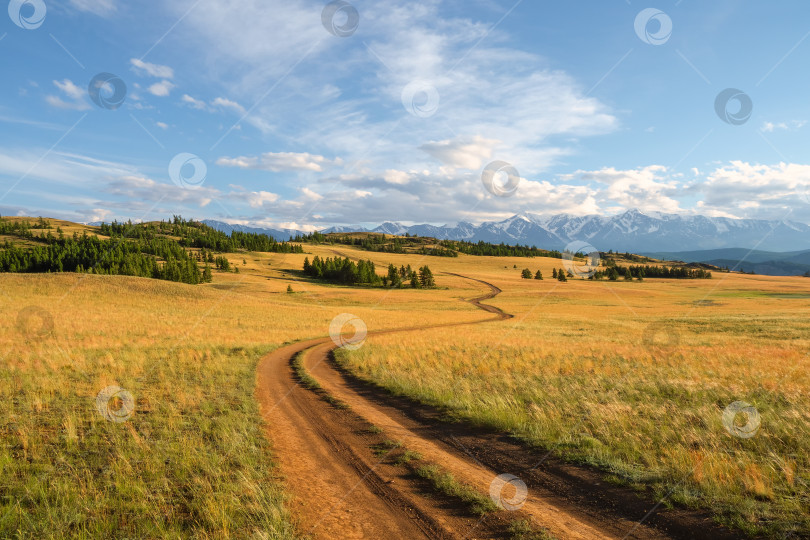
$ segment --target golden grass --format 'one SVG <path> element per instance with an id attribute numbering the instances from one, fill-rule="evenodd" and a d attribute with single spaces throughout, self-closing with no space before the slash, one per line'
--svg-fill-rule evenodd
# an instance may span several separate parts
<path id="1" fill-rule="evenodd" d="M 364 319 L 370 329 L 408 326 L 428 318 L 427 312 L 448 320 L 471 320 L 481 317 L 445 292 L 361 290 L 308 283 L 295 278 L 305 256 L 249 254 L 228 255 L 241 273 L 216 273 L 212 284 L 196 286 L 130 277 L 66 274 L 0 274 L 0 304 L 7 315 L 0 320 L 0 467 L 0 537 L 85 538 L 133 537 L 256 538 L 293 538 L 292 519 L 285 510 L 283 488 L 265 437 L 254 396 L 255 366 L 261 356 L 278 345 L 304 338 L 326 335 L 333 317 L 348 311 Z M 98 393 L 113 384 L 122 388 L 134 397 L 134 414 L 122 423 L 110 422 L 95 408 Z M 117 412 L 123 402 L 112 400 L 110 408 Z M 285 294 L 290 283 L 296 294 Z M 431 306 L 419 308 L 430 297 Z"/>
<path id="2" fill-rule="evenodd" d="M 327 334 L 332 318 L 347 311 L 363 319 L 370 331 L 436 323 L 471 321 L 491 317 L 459 300 L 483 293 L 482 285 L 445 274 L 451 271 L 492 282 L 505 292 L 489 302 L 517 315 L 514 320 L 481 325 L 369 337 L 363 349 L 342 357 L 354 371 L 394 390 L 447 408 L 456 416 L 498 427 L 566 456 L 603 466 L 618 481 L 650 486 L 663 496 L 672 488 L 671 500 L 715 509 L 725 521 L 751 532 L 808 532 L 808 502 L 808 367 L 810 279 L 717 274 L 711 281 L 559 282 L 550 279 L 552 269 L 563 265 L 556 259 L 458 257 L 453 259 L 365 252 L 343 246 L 307 246 L 308 254 L 227 254 L 239 273 L 214 273 L 214 283 L 196 286 L 126 277 L 65 274 L 41 275 L 0 275 L 0 302 L 7 316 L 0 320 L 0 413 L 4 419 L 0 449 L 0 536 L 107 537 L 119 530 L 130 537 L 293 537 L 270 447 L 265 444 L 253 395 L 255 365 L 262 354 L 283 343 Z M 430 265 L 437 279 L 438 291 L 357 289 L 304 281 L 299 274 L 305 256 L 334 256 L 334 250 L 383 265 Z M 756 405 L 763 424 L 752 439 L 732 438 L 721 422 L 723 408 L 737 399 Z M 120 385 L 135 397 L 135 414 L 124 423 L 108 422 L 96 409 L 96 394 L 109 385 Z M 644 343 L 644 333 L 654 321 L 676 331 L 681 341 L 675 351 Z M 543 270 L 545 281 L 519 279 L 524 267 Z M 38 313 L 53 321 L 52 329 L 40 336 Z"/>
<path id="3" fill-rule="evenodd" d="M 614 481 L 651 487 L 668 500 L 714 509 L 723 521 L 751 533 L 810 532 L 807 510 L 810 478 L 810 408 L 808 367 L 810 279 L 719 274 L 711 281 L 654 280 L 608 283 L 521 280 L 519 269 L 555 268 L 559 261 L 486 259 L 479 264 L 461 258 L 431 265 L 436 270 L 465 272 L 498 285 L 505 292 L 489 302 L 517 315 L 514 320 L 467 327 L 370 337 L 359 352 L 341 351 L 340 358 L 354 372 L 398 392 L 447 409 L 451 415 L 510 432 L 566 458 L 593 463 L 608 471 Z M 761 416 L 761 428 L 752 439 L 733 438 L 722 422 L 723 409 L 736 400 L 753 404 Z M 669 350 L 661 338 L 645 343 L 644 335 L 654 322 L 678 336 L 680 344 Z"/>

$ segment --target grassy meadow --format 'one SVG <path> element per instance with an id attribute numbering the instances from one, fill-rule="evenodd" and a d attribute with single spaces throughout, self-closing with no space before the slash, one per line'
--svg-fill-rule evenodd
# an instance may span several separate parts
<path id="1" fill-rule="evenodd" d="M 338 351 L 340 361 L 354 372 L 393 391 L 447 409 L 449 415 L 506 431 L 567 459 L 594 464 L 604 469 L 612 481 L 653 489 L 659 498 L 717 511 L 720 521 L 756 535 L 810 534 L 810 375 L 810 322 L 806 317 L 810 303 L 810 279 L 718 274 L 711 280 L 622 282 L 552 281 L 547 278 L 560 261 L 487 259 L 481 263 L 460 257 L 435 266 L 490 281 L 505 291 L 488 302 L 516 315 L 514 320 L 476 326 L 370 337 L 359 351 Z M 760 428 L 752 438 L 734 437 L 723 422 L 723 410 L 736 400 L 753 404 L 760 416 Z M 542 269 L 545 281 L 519 279 L 519 268 Z M 733 417 L 738 429 L 747 421 L 745 413 Z"/>
<path id="2" fill-rule="evenodd" d="M 564 457 L 598 465 L 616 482 L 651 488 L 668 500 L 716 510 L 721 520 L 753 534 L 810 534 L 809 493 L 810 408 L 808 369 L 810 279 L 716 274 L 713 280 L 687 281 L 647 279 L 643 282 L 556 282 L 550 272 L 563 266 L 558 259 L 470 257 L 447 258 L 365 252 L 344 246 L 306 246 L 306 254 L 226 254 L 237 273 L 215 272 L 213 283 L 196 286 L 131 277 L 78 274 L 0 274 L 0 355 L 0 538 L 83 538 L 294 538 L 294 518 L 286 511 L 283 480 L 275 464 L 254 397 L 256 363 L 263 354 L 285 343 L 328 334 L 330 321 L 339 314 L 352 313 L 363 320 L 370 331 L 439 323 L 474 321 L 492 317 L 461 301 L 487 291 L 482 285 L 447 273 L 457 273 L 491 282 L 504 291 L 490 302 L 517 317 L 481 325 L 372 336 L 357 352 L 340 351 L 340 359 L 349 369 L 394 391 L 446 408 L 450 415 L 502 429 Z M 416 267 L 429 263 L 438 283 L 438 290 L 382 290 L 318 284 L 300 278 L 304 256 L 334 256 L 336 251 L 376 262 L 380 273 L 389 262 Z M 752 438 L 733 437 L 723 422 L 723 409 L 736 400 L 755 405 L 762 425 Z M 130 411 L 124 393 L 108 401 L 110 410 L 127 413 L 113 422 L 97 409 L 97 395 L 110 386 L 120 387 L 133 398 Z M 520 279 L 521 268 L 542 269 L 544 281 Z"/>
<path id="3" fill-rule="evenodd" d="M 446 320 L 474 320 L 481 315 L 446 294 L 426 308 L 419 307 L 432 292 L 361 290 L 303 282 L 288 270 L 299 270 L 305 255 L 229 254 L 239 273 L 214 272 L 214 283 L 196 286 L 133 277 L 68 274 L 0 274 L 0 304 L 6 316 L 0 320 L 0 418 L 0 538 L 294 538 L 294 520 L 285 509 L 283 488 L 254 398 L 255 368 L 261 356 L 279 345 L 308 337 L 327 335 L 332 318 L 347 311 L 361 317 L 371 329 L 407 326 L 425 318 L 424 308 Z M 125 421 L 109 421 L 97 408 L 97 395 L 108 386 L 118 386 L 133 397 L 132 411 L 128 410 L 124 394 L 113 397 L 106 406 Z"/>

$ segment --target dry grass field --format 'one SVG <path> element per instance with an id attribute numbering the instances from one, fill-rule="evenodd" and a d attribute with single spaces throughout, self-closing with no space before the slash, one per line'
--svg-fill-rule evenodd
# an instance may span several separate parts
<path id="1" fill-rule="evenodd" d="M 371 336 L 360 351 L 339 351 L 340 361 L 350 370 L 393 391 L 446 409 L 449 415 L 506 431 L 565 458 L 594 464 L 608 471 L 612 480 L 642 488 L 650 485 L 665 504 L 676 502 L 714 510 L 724 522 L 756 535 L 810 534 L 810 457 L 810 379 L 808 375 L 810 344 L 810 279 L 718 274 L 711 280 L 684 281 L 647 279 L 643 282 L 534 281 L 520 279 L 518 268 L 541 269 L 547 277 L 559 261 L 544 260 L 474 259 L 462 257 L 434 265 L 438 268 L 490 281 L 505 292 L 489 302 L 517 316 L 511 321 L 450 330 L 438 329 L 391 336 Z M 751 438 L 735 437 L 723 422 L 723 410 L 737 400 L 753 405 L 759 415 L 759 428 Z M 748 422 L 744 413 L 734 417 L 738 429 Z"/>
<path id="2" fill-rule="evenodd" d="M 725 521 L 750 533 L 810 534 L 808 511 L 810 428 L 808 367 L 810 279 L 717 274 L 711 281 L 556 282 L 549 278 L 560 260 L 471 257 L 446 258 L 370 253 L 341 246 L 306 246 L 307 255 L 228 254 L 239 273 L 215 273 L 213 283 L 195 286 L 129 277 L 68 274 L 1 274 L 0 367 L 0 537 L 114 537 L 294 538 L 294 518 L 286 511 L 283 479 L 278 475 L 254 397 L 256 363 L 262 355 L 284 343 L 325 335 L 334 316 L 350 312 L 363 320 L 371 331 L 436 323 L 480 320 L 488 315 L 459 300 L 481 293 L 481 285 L 445 273 L 457 273 L 494 283 L 504 292 L 489 302 L 516 316 L 512 320 L 476 326 L 371 336 L 358 351 L 341 351 L 340 360 L 354 372 L 396 392 L 445 408 L 453 416 L 502 429 L 564 457 L 604 467 L 614 481 L 653 489 L 667 500 L 712 509 Z M 334 256 L 334 250 L 379 264 L 431 265 L 439 290 L 358 289 L 307 282 L 298 274 L 305 256 Z M 723 409 L 736 400 L 756 406 L 762 423 L 753 438 L 734 437 L 723 423 Z M 125 390 L 108 403 L 109 410 L 128 413 L 125 418 L 112 417 L 97 407 L 99 393 L 112 385 Z M 544 271 L 545 281 L 519 279 L 523 267 Z"/>

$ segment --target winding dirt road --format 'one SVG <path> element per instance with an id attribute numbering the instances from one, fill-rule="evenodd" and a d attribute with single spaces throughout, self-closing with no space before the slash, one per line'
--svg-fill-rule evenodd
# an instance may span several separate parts
<path id="1" fill-rule="evenodd" d="M 652 512 L 655 503 L 623 489 L 604 483 L 598 471 L 576 467 L 525 448 L 504 435 L 462 425 L 443 422 L 438 411 L 403 398 L 394 397 L 353 377 L 336 366 L 331 353 L 337 347 L 328 336 L 284 346 L 263 358 L 258 367 L 256 397 L 291 497 L 290 507 L 301 533 L 317 538 L 415 539 L 420 538 L 506 538 L 510 522 L 525 519 L 559 539 L 652 538 L 736 538 L 732 533 L 713 524 L 709 516 L 695 512 L 679 510 Z M 501 510 L 481 518 L 469 512 L 461 503 L 430 492 L 425 483 L 395 461 L 404 449 L 420 453 L 424 462 L 439 465 L 460 481 L 487 495 L 497 475 L 508 472 L 523 480 L 529 493 L 518 511 Z M 490 292 L 466 301 L 493 316 L 477 322 L 448 324 L 372 332 L 368 335 L 412 332 L 432 328 L 488 323 L 513 317 L 498 308 L 482 303 L 500 294 L 500 288 L 481 280 L 453 274 L 485 285 Z M 303 388 L 291 364 L 296 356 L 322 389 L 315 391 Z M 509 485 L 502 494 L 507 500 L 517 494 Z M 322 399 L 325 395 L 338 399 L 341 407 Z M 395 441 L 403 447 L 395 448 L 389 441 Z"/>

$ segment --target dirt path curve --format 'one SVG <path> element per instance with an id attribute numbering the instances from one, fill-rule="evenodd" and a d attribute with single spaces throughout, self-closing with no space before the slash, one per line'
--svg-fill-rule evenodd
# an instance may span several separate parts
<path id="1" fill-rule="evenodd" d="M 456 478 L 486 494 L 497 475 L 507 471 L 501 467 L 512 466 L 519 477 L 523 458 L 532 459 L 521 448 L 456 425 L 451 429 L 414 414 L 408 404 L 370 388 L 337 368 L 330 355 L 336 347 L 329 337 L 286 345 L 263 358 L 258 367 L 256 396 L 285 481 L 292 494 L 291 510 L 302 533 L 319 538 L 499 538 L 497 523 L 483 522 L 430 497 L 404 471 L 369 451 L 376 437 L 362 427 L 372 424 L 382 429 L 385 435 L 451 472 Z M 634 495 L 619 493 L 631 506 L 618 513 L 589 491 L 601 492 L 599 477 L 582 479 L 573 474 L 546 478 L 548 467 L 526 471 L 529 493 L 521 510 L 508 518 L 527 517 L 560 539 L 653 538 L 701 538 L 694 528 L 700 526 L 701 517 L 687 516 L 682 535 L 635 523 L 645 515 L 644 507 L 632 508 Z M 495 316 L 479 321 L 370 332 L 369 335 L 412 332 L 431 328 L 478 324 L 514 317 L 496 307 L 481 303 L 503 292 L 497 287 L 484 281 L 453 274 L 488 286 L 489 293 L 465 301 Z M 347 410 L 336 409 L 311 391 L 301 386 L 290 364 L 299 354 L 305 368 L 328 394 L 349 405 Z M 703 523 L 712 539 L 723 538 L 710 523 Z M 608 499 L 618 488 L 606 487 Z M 563 484 L 562 489 L 554 489 L 554 483 Z M 514 490 L 503 495 L 511 498 Z"/>

